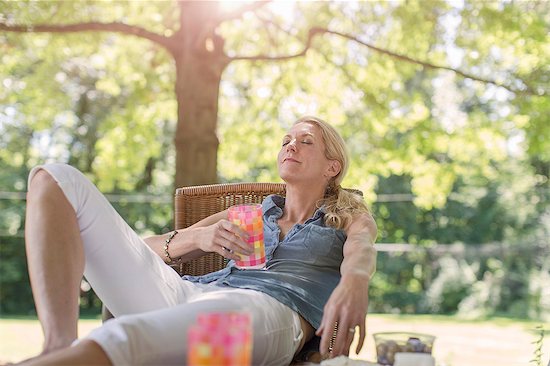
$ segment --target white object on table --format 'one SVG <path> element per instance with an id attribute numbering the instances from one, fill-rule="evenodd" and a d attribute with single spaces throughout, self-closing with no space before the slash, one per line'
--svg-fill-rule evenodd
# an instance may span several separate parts
<path id="1" fill-rule="evenodd" d="M 430 354 L 422 353 L 415 353 L 399 352 L 395 353 L 395 357 L 394 366 L 435 366 L 435 360 Z"/>
<path id="2" fill-rule="evenodd" d="M 339 356 L 334 358 L 325 360 L 321 362 L 321 366 L 378 366 L 378 364 L 362 360 L 349 359 L 351 358 L 344 356 Z"/>

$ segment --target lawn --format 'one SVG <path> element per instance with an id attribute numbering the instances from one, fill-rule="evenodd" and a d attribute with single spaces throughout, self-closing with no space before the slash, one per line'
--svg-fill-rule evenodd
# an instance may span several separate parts
<path id="1" fill-rule="evenodd" d="M 500 318 L 481 321 L 469 321 L 447 316 L 407 316 L 370 314 L 367 319 L 367 343 L 359 355 L 352 355 L 353 358 L 375 361 L 375 350 L 372 334 L 377 332 L 396 331 L 407 331 L 432 334 L 436 336 L 433 353 L 438 366 L 539 366 L 532 362 L 536 347 L 534 343 L 539 337 L 535 327 L 541 323 Z M 15 362 L 37 354 L 43 341 L 40 326 L 36 319 L 14 319 L 2 318 L 0 322 L 0 364 L 7 362 Z M 550 358 L 550 323 L 543 324 L 546 334 L 543 341 L 542 366 L 548 365 Z M 82 337 L 101 324 L 98 319 L 82 319 L 79 325 L 79 332 Z"/>

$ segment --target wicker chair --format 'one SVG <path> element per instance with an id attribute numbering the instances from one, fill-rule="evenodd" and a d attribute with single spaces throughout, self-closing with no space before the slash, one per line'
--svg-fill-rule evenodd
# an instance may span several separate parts
<path id="1" fill-rule="evenodd" d="M 190 226 L 204 218 L 238 204 L 261 203 L 265 197 L 272 194 L 285 195 L 285 185 L 281 183 L 227 183 L 177 188 L 175 194 L 175 229 L 182 229 Z M 188 262 L 177 263 L 170 266 L 181 275 L 203 275 L 223 268 L 226 264 L 226 260 L 216 253 L 209 253 L 199 258 Z M 294 363 L 306 361 L 315 362 L 320 362 L 319 346 L 320 338 L 316 337 L 309 341 L 295 358 Z M 103 321 L 112 316 L 107 309 L 103 307 Z M 331 344 L 334 339 L 334 335 Z"/>

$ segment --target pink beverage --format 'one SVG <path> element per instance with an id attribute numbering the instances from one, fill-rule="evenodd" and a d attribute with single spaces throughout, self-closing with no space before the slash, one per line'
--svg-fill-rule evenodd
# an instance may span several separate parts
<path id="1" fill-rule="evenodd" d="M 199 315 L 197 323 L 188 330 L 188 365 L 193 366 L 250 366 L 252 353 L 252 336 L 251 321 L 248 314 L 235 312 L 205 313 Z"/>
<path id="2" fill-rule="evenodd" d="M 240 260 L 236 261 L 236 267 L 243 269 L 257 269 L 264 268 L 266 260 L 265 253 L 262 208 L 260 204 L 245 204 L 229 207 L 228 220 L 240 227 L 249 234 L 248 244 L 254 248 L 254 253 L 249 256 L 240 255 Z"/>

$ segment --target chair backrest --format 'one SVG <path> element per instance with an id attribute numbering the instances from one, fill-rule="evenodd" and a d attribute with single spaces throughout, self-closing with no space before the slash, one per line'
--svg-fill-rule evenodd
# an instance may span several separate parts
<path id="1" fill-rule="evenodd" d="M 178 188 L 175 193 L 175 229 L 182 229 L 190 226 L 204 218 L 238 204 L 244 204 L 261 203 L 267 196 L 272 194 L 285 195 L 285 183 L 226 183 Z M 221 269 L 226 265 L 224 258 L 216 253 L 209 253 L 199 258 L 173 267 L 179 274 L 201 275 Z"/>

